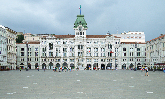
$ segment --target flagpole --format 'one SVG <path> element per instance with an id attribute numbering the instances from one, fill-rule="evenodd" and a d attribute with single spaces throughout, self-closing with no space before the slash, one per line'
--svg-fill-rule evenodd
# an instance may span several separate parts
<path id="1" fill-rule="evenodd" d="M 80 6 L 80 16 L 81 14 L 81 4 Z"/>

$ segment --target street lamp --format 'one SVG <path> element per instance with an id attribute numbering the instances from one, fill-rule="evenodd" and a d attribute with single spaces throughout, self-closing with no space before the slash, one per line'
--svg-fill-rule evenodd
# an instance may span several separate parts
<path id="1" fill-rule="evenodd" d="M 137 42 L 135 42 L 135 52 L 137 47 Z M 135 57 L 135 72 L 136 70 L 136 55 Z"/>
<path id="2" fill-rule="evenodd" d="M 117 66 L 116 65 L 116 51 L 115 52 L 115 70 Z M 116 47 L 115 49 L 116 50 Z"/>
<path id="3" fill-rule="evenodd" d="M 26 42 L 27 52 L 27 66 L 26 71 L 28 67 L 28 42 Z"/>

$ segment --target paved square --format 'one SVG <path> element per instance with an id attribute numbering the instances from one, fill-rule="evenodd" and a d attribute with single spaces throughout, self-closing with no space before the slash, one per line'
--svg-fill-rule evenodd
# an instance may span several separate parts
<path id="1" fill-rule="evenodd" d="M 18 70 L 15 70 L 11 71 L 0 71 L 0 98 L 3 99 L 37 99 L 76 99 L 74 98 L 82 99 L 80 98 L 87 99 L 127 99 L 163 99 L 165 98 L 165 74 L 161 71 L 157 71 L 155 72 L 149 71 L 149 76 L 144 76 L 145 72 L 138 71 L 124 70 L 111 70 L 89 71 L 88 70 L 84 71 L 60 72 L 54 72 L 51 70 L 46 70 L 45 72 L 42 70 L 38 71 L 36 70 L 32 70 L 28 71 L 22 70 L 21 72 Z"/>

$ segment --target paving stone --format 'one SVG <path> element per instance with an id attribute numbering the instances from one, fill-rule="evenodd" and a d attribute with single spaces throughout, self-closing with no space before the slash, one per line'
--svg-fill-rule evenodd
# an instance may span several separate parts
<path id="1" fill-rule="evenodd" d="M 111 70 L 89 71 L 83 71 L 61 72 L 54 72 L 51 70 L 46 70 L 45 72 L 42 70 L 39 71 L 35 70 L 31 70 L 27 71 L 23 70 L 21 72 L 18 70 L 14 70 L 12 71 L 0 71 L 0 98 L 7 98 L 24 99 L 22 98 L 29 99 L 37 99 L 35 98 L 42 99 L 55 99 L 53 98 L 60 99 L 89 99 L 123 99 L 127 98 L 128 99 L 153 99 L 157 98 L 160 99 L 164 99 L 165 95 L 164 96 L 165 90 L 165 83 L 164 85 L 165 79 L 165 73 L 158 71 L 155 72 L 149 71 L 149 76 L 145 76 L 145 72 L 138 71 L 124 70 L 111 71 Z"/>

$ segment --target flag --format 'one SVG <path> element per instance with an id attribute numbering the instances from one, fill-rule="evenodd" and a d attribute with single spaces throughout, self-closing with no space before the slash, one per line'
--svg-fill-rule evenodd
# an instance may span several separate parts
<path id="1" fill-rule="evenodd" d="M 81 4 L 79 8 L 80 10 L 80 16 L 81 14 Z"/>
<path id="2" fill-rule="evenodd" d="M 115 53 L 111 51 L 110 51 L 110 53 Z"/>
<path id="3" fill-rule="evenodd" d="M 80 10 L 81 8 L 81 4 L 79 8 Z"/>

